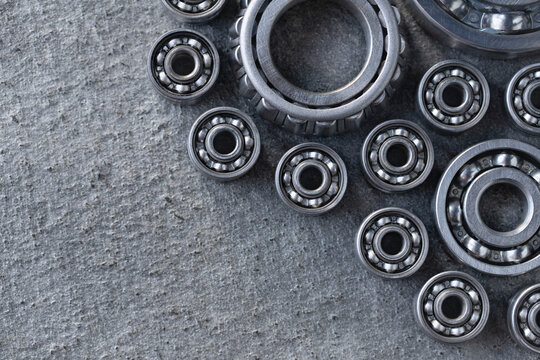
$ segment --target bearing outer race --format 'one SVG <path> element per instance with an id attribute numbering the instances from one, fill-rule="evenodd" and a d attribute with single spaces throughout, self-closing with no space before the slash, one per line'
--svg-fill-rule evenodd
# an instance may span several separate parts
<path id="1" fill-rule="evenodd" d="M 518 344 L 524 348 L 532 351 L 536 353 L 540 354 L 540 347 L 535 347 L 526 340 L 520 330 L 518 319 L 519 310 L 524 300 L 533 293 L 540 290 L 540 282 L 522 289 L 511 298 L 508 309 L 507 316 L 507 323 L 509 331 L 512 337 Z"/>
<path id="2" fill-rule="evenodd" d="M 540 149 L 533 146 L 516 140 L 506 139 L 498 139 L 480 143 L 466 150 L 453 159 L 443 174 L 436 190 L 434 202 L 434 211 L 436 224 L 439 232 L 447 247 L 450 251 L 458 260 L 475 269 L 481 272 L 494 275 L 505 276 L 519 275 L 535 269 L 540 266 L 540 253 L 533 258 L 521 264 L 509 265 L 496 265 L 483 262 L 470 255 L 458 242 L 455 238 L 449 226 L 446 212 L 447 206 L 447 196 L 450 185 L 460 169 L 470 160 L 484 153 L 497 150 L 505 151 L 503 150 L 518 151 L 526 154 L 531 158 L 535 159 L 540 165 Z"/>

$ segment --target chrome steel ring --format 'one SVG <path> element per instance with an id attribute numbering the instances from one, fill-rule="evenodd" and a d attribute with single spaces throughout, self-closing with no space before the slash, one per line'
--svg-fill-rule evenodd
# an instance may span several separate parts
<path id="1" fill-rule="evenodd" d="M 148 59 L 148 73 L 153 86 L 161 95 L 170 100 L 183 104 L 194 104 L 212 88 L 217 80 L 220 68 L 220 59 L 217 49 L 209 39 L 197 31 L 184 29 L 179 29 L 167 33 L 158 39 L 151 49 Z"/>
<path id="2" fill-rule="evenodd" d="M 376 275 L 386 278 L 396 279 L 410 276 L 419 270 L 426 258 L 429 247 L 429 240 L 427 231 L 421 220 L 409 211 L 398 208 L 385 208 L 370 214 L 362 223 L 356 236 L 356 250 L 362 264 L 366 269 Z"/>
<path id="3" fill-rule="evenodd" d="M 188 152 L 191 160 L 197 169 L 206 175 L 222 181 L 234 180 L 246 174 L 257 162 L 261 149 L 260 135 L 252 119 L 244 113 L 234 108 L 220 107 L 205 112 L 192 126 L 189 137 Z"/>
<path id="4" fill-rule="evenodd" d="M 490 308 L 489 301 L 486 291 L 478 281 L 468 274 L 456 271 L 447 271 L 432 277 L 422 288 L 415 300 L 415 318 L 424 331 L 437 340 L 449 343 L 458 343 L 470 340 L 478 335 L 484 328 L 488 320 Z"/>
<path id="5" fill-rule="evenodd" d="M 434 161 L 434 149 L 431 141 L 425 131 L 413 122 L 402 120 L 392 120 L 383 123 L 372 130 L 365 140 L 362 151 L 362 167 L 368 181 L 379 190 L 387 192 L 397 192 L 406 191 L 418 186 L 426 180 L 432 170 Z"/>
<path id="6" fill-rule="evenodd" d="M 417 105 L 424 116 L 434 128 L 442 132 L 456 134 L 472 128 L 482 119 L 488 110 L 490 99 L 490 92 L 488 83 L 485 77 L 476 67 L 459 60 L 446 60 L 435 65 L 424 74 L 419 86 L 417 96 Z"/>
<path id="7" fill-rule="evenodd" d="M 323 93 L 317 93 L 298 88 L 283 77 L 272 60 L 270 45 L 270 37 L 277 22 L 286 11 L 305 0 L 244 0 L 238 19 L 231 29 L 233 62 L 237 64 L 237 77 L 240 83 L 240 90 L 243 95 L 251 99 L 262 117 L 292 132 L 303 134 L 330 135 L 358 128 L 366 113 L 373 106 L 381 105 L 393 91 L 394 87 L 402 77 L 401 57 L 405 51 L 405 42 L 399 31 L 399 12 L 386 0 L 332 0 L 348 8 L 360 20 L 365 34 L 365 41 L 368 49 L 367 60 L 360 74 L 347 85 L 337 90 Z"/>
<path id="8" fill-rule="evenodd" d="M 452 161 L 444 173 L 437 187 L 434 209 L 438 230 L 449 249 L 459 260 L 480 271 L 495 275 L 515 275 L 527 272 L 540 266 L 540 149 L 515 140 L 500 139 L 487 141 L 476 145 L 463 152 Z M 499 184 L 510 185 L 521 193 L 526 203 L 525 214 L 516 228 L 509 231 L 502 231 L 490 228 L 484 221 L 480 212 L 480 201 L 484 193 L 490 188 Z"/>
<path id="9" fill-rule="evenodd" d="M 162 3 L 169 13 L 181 22 L 194 23 L 201 23 L 210 21 L 220 13 L 226 3 L 226 0 L 162 0 Z"/>
<path id="10" fill-rule="evenodd" d="M 279 195 L 286 205 L 299 212 L 310 215 L 319 215 L 327 212 L 336 207 L 343 197 L 347 186 L 347 173 L 345 164 L 339 155 L 329 147 L 316 143 L 305 143 L 296 146 L 289 150 L 281 159 L 275 172 L 275 184 Z"/>
<path id="11" fill-rule="evenodd" d="M 507 87 L 505 103 L 508 112 L 517 126 L 521 129 L 534 135 L 540 135 L 540 63 L 536 63 L 525 67 L 515 74 Z"/>
<path id="12" fill-rule="evenodd" d="M 513 296 L 510 302 L 507 316 L 508 326 L 513 339 L 519 344 L 525 348 L 540 354 L 540 284 L 536 284 L 523 289 Z"/>
<path id="13" fill-rule="evenodd" d="M 415 12 L 420 21 L 426 28 L 449 44 L 458 47 L 471 50 L 492 56 L 513 57 L 540 52 L 540 2 L 532 0 L 408 0 L 409 4 Z"/>

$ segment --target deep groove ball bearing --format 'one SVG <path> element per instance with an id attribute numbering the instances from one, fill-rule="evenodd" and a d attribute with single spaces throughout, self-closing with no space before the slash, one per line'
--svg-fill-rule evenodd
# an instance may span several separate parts
<path id="1" fill-rule="evenodd" d="M 517 126 L 521 129 L 535 135 L 540 135 L 540 63 L 536 63 L 528 66 L 520 70 L 512 79 L 507 87 L 505 103 L 508 112 Z"/>
<path id="2" fill-rule="evenodd" d="M 442 176 L 437 188 L 434 209 L 438 229 L 449 250 L 460 260 L 479 271 L 495 275 L 518 275 L 532 270 L 540 266 L 540 149 L 515 140 L 500 139 L 487 141 L 473 146 L 456 157 L 447 168 Z M 510 186 L 521 194 L 524 201 L 524 209 L 522 218 L 516 227 L 508 231 L 504 229 L 493 229 L 484 222 L 480 204 L 483 194 L 492 187 L 500 184 Z"/>
<path id="3" fill-rule="evenodd" d="M 212 42 L 202 34 L 196 31 L 183 29 L 178 29 L 164 35 L 153 45 L 148 58 L 148 74 L 155 89 L 163 96 L 170 100 L 183 104 L 194 104 L 213 87 L 219 74 L 220 62 L 218 51 Z"/>
<path id="4" fill-rule="evenodd" d="M 252 119 L 244 113 L 234 108 L 222 107 L 208 110 L 193 124 L 189 137 L 188 152 L 191 160 L 198 170 L 205 174 L 218 180 L 225 181 L 237 179 L 247 173 L 257 162 L 261 149 L 261 143 L 259 133 Z"/>
<path id="5" fill-rule="evenodd" d="M 299 212 L 310 215 L 320 215 L 333 209 L 341 200 L 346 190 L 347 184 L 347 172 L 344 162 L 337 153 L 328 147 L 317 143 L 304 143 L 296 146 L 289 150 L 281 159 L 275 172 L 275 184 L 279 195 L 286 205 Z"/>
<path id="6" fill-rule="evenodd" d="M 208 22 L 217 16 L 222 10 L 227 0 L 162 0 L 162 3 L 171 15 L 181 22 L 198 23 Z"/>
<path id="7" fill-rule="evenodd" d="M 469 129 L 477 124 L 487 112 L 490 100 L 490 92 L 487 80 L 479 70 L 470 64 L 457 60 L 447 60 L 437 64 L 427 71 L 420 83 L 417 94 L 417 105 L 424 116 L 435 129 L 447 133 L 458 133 Z"/>
<path id="8" fill-rule="evenodd" d="M 434 151 L 432 143 L 425 131 L 413 122 L 402 120 L 393 120 L 382 123 L 372 130 L 365 140 L 362 151 L 362 167 L 368 181 L 375 187 L 382 191 L 389 192 L 399 192 L 409 190 L 421 184 L 427 179 L 432 169 L 434 161 Z"/>
<path id="9" fill-rule="evenodd" d="M 510 301 L 507 318 L 509 330 L 512 336 L 516 342 L 525 348 L 540 354 L 540 284 L 536 284 L 520 290 Z"/>
<path id="10" fill-rule="evenodd" d="M 458 343 L 470 340 L 478 335 L 484 328 L 489 316 L 489 301 L 486 291 L 478 281 L 468 274 L 456 271 L 447 271 L 439 274 L 430 279 L 419 292 L 415 302 L 415 318 L 424 331 L 437 340 L 449 343 Z"/>
<path id="11" fill-rule="evenodd" d="M 399 32 L 399 12 L 386 0 L 332 0 L 343 5 L 358 17 L 366 36 L 365 40 L 368 51 L 365 64 L 360 74 L 347 85 L 335 91 L 317 93 L 298 88 L 283 77 L 272 60 L 270 45 L 272 30 L 282 15 L 289 9 L 306 0 L 245 0 L 241 2 L 242 8 L 238 19 L 231 29 L 233 62 L 236 66 L 236 75 L 240 83 L 240 92 L 251 100 L 262 117 L 290 131 L 301 134 L 330 135 L 356 129 L 372 106 L 382 105 L 391 94 L 402 76 L 401 56 L 405 53 L 406 44 Z"/>
<path id="12" fill-rule="evenodd" d="M 383 277 L 396 279 L 411 276 L 424 264 L 429 248 L 429 240 L 427 231 L 421 220 L 409 211 L 398 208 L 386 208 L 377 211 L 368 216 L 362 223 L 356 236 L 356 250 L 362 264 L 366 269 L 375 274 Z"/>

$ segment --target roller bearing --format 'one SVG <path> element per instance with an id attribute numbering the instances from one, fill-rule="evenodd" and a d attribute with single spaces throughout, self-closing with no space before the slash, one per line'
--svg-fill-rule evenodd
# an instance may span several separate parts
<path id="1" fill-rule="evenodd" d="M 362 223 L 356 236 L 356 250 L 362 264 L 366 269 L 376 275 L 386 278 L 396 279 L 410 276 L 419 270 L 426 258 L 429 247 L 429 240 L 427 231 L 421 220 L 409 211 L 398 208 L 386 208 L 377 211 L 368 216 Z"/>
<path id="2" fill-rule="evenodd" d="M 206 175 L 222 181 L 234 180 L 246 174 L 257 162 L 261 149 L 260 135 L 252 119 L 244 113 L 234 108 L 220 107 L 205 112 L 193 125 L 190 132 L 188 151 L 190 159 L 199 171 Z"/>
<path id="3" fill-rule="evenodd" d="M 193 23 L 202 23 L 210 21 L 220 14 L 227 0 L 162 0 L 162 3 L 169 13 L 178 20 L 182 22 Z"/>
<path id="4" fill-rule="evenodd" d="M 410 6 L 416 14 L 422 24 L 430 31 L 447 43 L 453 46 L 491 56 L 504 57 L 514 57 L 536 53 L 540 51 L 540 2 L 532 0 L 407 0 Z"/>
<path id="5" fill-rule="evenodd" d="M 525 348 L 540 354 L 540 284 L 536 284 L 520 290 L 510 301 L 507 317 L 508 325 L 511 334 L 516 342 Z"/>
<path id="6" fill-rule="evenodd" d="M 435 129 L 445 133 L 460 133 L 473 127 L 482 119 L 487 112 L 490 100 L 490 92 L 488 83 L 485 77 L 476 67 L 459 60 L 449 60 L 438 63 L 428 70 L 421 80 L 417 95 L 417 105 L 424 116 Z"/>
<path id="7" fill-rule="evenodd" d="M 183 104 L 194 104 L 213 87 L 218 77 L 220 66 L 220 59 L 217 49 L 209 39 L 197 31 L 182 29 L 178 29 L 165 34 L 153 45 L 148 58 L 148 73 L 151 81 L 158 93 L 170 100 Z"/>
<path id="8" fill-rule="evenodd" d="M 470 340 L 478 335 L 484 328 L 488 320 L 490 308 L 489 301 L 486 291 L 478 281 L 468 274 L 456 271 L 447 271 L 432 277 L 422 288 L 415 300 L 415 318 L 425 332 L 437 340 L 449 343 L 459 343 Z"/>
<path id="9" fill-rule="evenodd" d="M 387 192 L 400 192 L 409 190 L 422 184 L 428 177 L 433 167 L 434 159 L 434 151 L 432 143 L 425 131 L 417 125 L 409 121 L 403 120 L 393 120 L 382 123 L 372 130 L 365 140 L 362 151 L 362 167 L 368 181 L 379 190 Z M 393 158 L 396 154 L 398 158 Z"/>
<path id="10" fill-rule="evenodd" d="M 506 88 L 506 97 L 505 102 L 507 110 L 515 124 L 521 129 L 534 135 L 540 135 L 540 63 L 527 66 L 516 73 Z"/>
<path id="11" fill-rule="evenodd" d="M 438 230 L 450 251 L 460 260 L 479 271 L 495 275 L 518 275 L 532 270 L 540 266 L 540 149 L 518 141 L 502 139 L 484 142 L 470 148 L 459 155 L 452 161 L 444 173 L 437 187 L 434 209 Z M 516 228 L 510 231 L 500 231 L 491 228 L 483 222 L 479 209 L 480 200 L 485 191 L 491 187 L 499 184 L 511 185 L 521 192 L 527 204 L 524 218 Z"/>
<path id="12" fill-rule="evenodd" d="M 357 15 L 364 29 L 367 47 L 370 49 L 366 63 L 361 73 L 349 84 L 335 91 L 316 93 L 301 89 L 295 86 L 282 76 L 272 60 L 270 48 L 270 37 L 274 26 L 279 19 L 288 9 L 305 0 L 242 0 L 239 17 L 231 29 L 232 45 L 231 55 L 236 69 L 236 75 L 240 83 L 240 92 L 252 101 L 261 117 L 295 133 L 321 135 L 326 136 L 357 129 L 361 122 L 374 106 L 382 105 L 393 92 L 395 87 L 403 75 L 402 58 L 406 49 L 406 44 L 399 32 L 400 13 L 386 0 L 333 0 L 345 6 Z"/>
<path id="13" fill-rule="evenodd" d="M 289 150 L 281 159 L 275 172 L 275 182 L 278 193 L 287 206 L 299 212 L 309 215 L 319 215 L 327 212 L 336 207 L 343 197 L 347 186 L 347 172 L 344 162 L 336 152 L 328 147 L 317 143 L 305 143 L 296 146 Z"/>

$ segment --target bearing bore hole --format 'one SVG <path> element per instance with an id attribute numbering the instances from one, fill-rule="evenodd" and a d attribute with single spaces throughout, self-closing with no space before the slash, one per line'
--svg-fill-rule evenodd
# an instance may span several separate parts
<path id="1" fill-rule="evenodd" d="M 530 95 L 531 99 L 530 98 L 532 106 L 539 110 L 540 110 L 540 86 L 539 86 L 534 89 L 533 90 Z"/>
<path id="2" fill-rule="evenodd" d="M 515 185 L 508 183 L 499 183 L 491 186 L 483 193 L 479 201 L 479 211 L 482 221 L 491 229 L 498 232 L 508 232 L 517 229 L 526 219 L 528 208 L 527 200 L 524 193 Z"/>
<path id="3" fill-rule="evenodd" d="M 465 102 L 465 95 L 464 91 L 462 87 L 456 84 L 450 84 L 443 90 L 442 97 L 443 101 L 450 107 L 457 107 L 461 105 Z"/>
<path id="4" fill-rule="evenodd" d="M 294 85 L 305 90 L 315 92 L 328 92 L 341 88 L 350 82 L 360 74 L 364 65 L 367 51 L 364 32 L 360 23 L 353 14 L 333 1 L 323 0 L 312 0 L 302 2 L 288 10 L 277 22 L 272 31 L 270 45 L 273 61 L 280 73 Z"/>
<path id="5" fill-rule="evenodd" d="M 463 300 L 457 296 L 452 295 L 443 300 L 441 305 L 441 309 L 444 316 L 445 316 L 449 319 L 457 319 L 463 314 L 464 308 Z"/>
<path id="6" fill-rule="evenodd" d="M 400 144 L 396 144 L 389 147 L 386 156 L 387 156 L 387 160 L 392 166 L 397 167 L 402 167 L 406 165 L 409 159 L 410 155 L 408 149 L 404 145 Z"/>
<path id="7" fill-rule="evenodd" d="M 387 232 L 381 240 L 381 248 L 387 255 L 394 256 L 400 253 L 404 246 L 404 239 L 399 233 L 395 232 Z"/>
<path id="8" fill-rule="evenodd" d="M 540 328 L 540 311 L 538 312 L 537 313 L 535 319 L 536 327 Z"/>
<path id="9" fill-rule="evenodd" d="M 175 54 L 174 58 L 172 59 L 171 64 L 172 69 L 177 75 L 182 76 L 186 76 L 191 74 L 195 70 L 196 64 L 196 60 L 191 54 L 183 52 L 178 52 L 180 53 Z"/>
<path id="10" fill-rule="evenodd" d="M 309 166 L 304 169 L 301 173 L 299 179 L 302 186 L 306 189 L 312 191 L 318 189 L 322 185 L 323 181 L 323 175 L 319 169 L 313 166 Z"/>
<path id="11" fill-rule="evenodd" d="M 227 155 L 232 153 L 237 147 L 237 143 L 235 138 L 231 132 L 227 131 L 221 131 L 214 137 L 213 142 L 214 147 L 217 152 L 223 155 Z"/>

